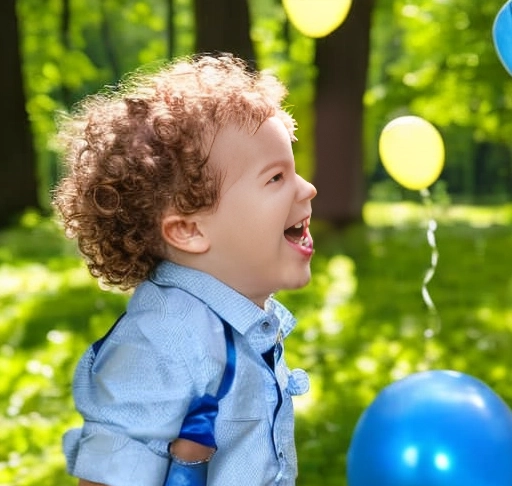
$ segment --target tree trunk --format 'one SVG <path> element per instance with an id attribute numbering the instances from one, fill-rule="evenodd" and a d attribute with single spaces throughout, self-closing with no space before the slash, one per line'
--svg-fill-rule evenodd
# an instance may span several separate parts
<path id="1" fill-rule="evenodd" d="M 36 163 L 31 129 L 25 105 L 25 96 L 22 76 L 21 61 L 15 0 L 1 0 L 0 8 L 0 64 L 4 73 L 0 78 L 0 92 L 2 111 L 4 123 L 0 133 L 0 226 L 4 226 L 25 209 L 30 207 L 39 208 L 38 194 L 37 190 Z"/>
<path id="2" fill-rule="evenodd" d="M 313 213 L 316 218 L 328 221 L 339 226 L 361 220 L 363 204 L 366 198 L 365 191 L 363 163 L 363 97 L 365 90 L 369 55 L 371 15 L 375 0 L 354 0 L 349 14 L 344 24 L 331 34 L 317 41 L 315 62 L 317 67 L 315 110 L 316 115 L 315 136 L 315 153 L 316 165 L 314 181 L 319 194 L 313 201 Z"/>
<path id="3" fill-rule="evenodd" d="M 196 38 L 196 52 L 230 52 L 244 59 L 254 66 L 256 65 L 254 49 L 250 36 L 250 24 L 249 9 L 247 0 L 195 0 Z"/>

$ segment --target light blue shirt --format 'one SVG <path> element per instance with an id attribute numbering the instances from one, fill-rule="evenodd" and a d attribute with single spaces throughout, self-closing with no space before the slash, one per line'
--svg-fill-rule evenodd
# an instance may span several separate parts
<path id="1" fill-rule="evenodd" d="M 236 355 L 235 375 L 230 391 L 219 403 L 219 411 L 215 424 L 215 438 L 218 448 L 208 467 L 208 486 L 294 486 L 297 473 L 292 395 L 305 393 L 310 386 L 304 370 L 288 370 L 281 352 L 273 370 L 261 356 L 295 328 L 295 318 L 273 298 L 268 299 L 265 310 L 210 275 L 164 261 L 156 270 L 151 278 L 137 287 L 128 304 L 126 313 L 95 354 L 91 346 L 81 359 L 76 370 L 73 387 L 76 406 L 84 419 L 83 428 L 69 430 L 64 437 L 64 448 L 69 474 L 111 486 L 162 486 L 168 466 L 168 444 L 177 437 L 192 398 L 217 393 L 226 362 L 226 345 L 221 317 L 233 327 Z"/>

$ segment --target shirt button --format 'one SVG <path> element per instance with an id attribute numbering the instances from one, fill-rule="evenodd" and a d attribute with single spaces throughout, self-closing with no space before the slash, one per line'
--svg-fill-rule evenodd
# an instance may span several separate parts
<path id="1" fill-rule="evenodd" d="M 283 452 L 279 452 L 279 458 L 281 458 L 281 460 L 284 456 Z"/>
<path id="2" fill-rule="evenodd" d="M 264 331 L 268 331 L 270 327 L 270 323 L 269 322 L 265 322 L 262 324 L 262 328 Z"/>

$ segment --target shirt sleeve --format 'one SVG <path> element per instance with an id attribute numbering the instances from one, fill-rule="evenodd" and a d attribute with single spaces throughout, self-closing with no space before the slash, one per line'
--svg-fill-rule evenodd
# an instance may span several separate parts
<path id="1" fill-rule="evenodd" d="M 63 446 L 67 462 L 68 472 L 74 476 L 91 481 L 113 486 L 139 485 L 150 486 L 163 486 L 168 466 L 168 459 L 153 452 L 141 442 L 133 439 L 124 434 L 114 432 L 112 429 L 87 421 L 82 429 L 71 429 L 64 435 Z"/>
<path id="2" fill-rule="evenodd" d="M 215 360 L 215 356 L 205 352 L 209 337 L 190 333 L 190 320 L 198 317 L 168 313 L 163 304 L 146 298 L 145 302 L 151 301 L 151 308 L 139 307 L 135 303 L 98 350 L 91 346 L 77 366 L 73 387 L 76 406 L 85 421 L 82 428 L 69 431 L 64 437 L 63 444 L 69 473 L 74 476 L 112 486 L 125 486 L 130 483 L 147 486 L 162 486 L 168 466 L 167 444 L 178 436 L 183 419 L 193 398 L 207 392 L 213 377 L 219 376 L 224 364 Z M 208 327 L 207 323 L 197 326 L 199 330 Z"/>

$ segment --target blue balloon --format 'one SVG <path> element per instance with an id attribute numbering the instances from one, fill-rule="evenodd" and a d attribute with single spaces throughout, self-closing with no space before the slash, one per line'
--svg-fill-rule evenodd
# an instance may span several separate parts
<path id="1" fill-rule="evenodd" d="M 505 402 L 488 386 L 476 378 L 454 371 L 438 370 L 415 373 L 386 387 L 362 414 L 354 430 L 347 458 L 348 486 L 512 486 L 512 412 Z"/>
<path id="2" fill-rule="evenodd" d="M 512 0 L 508 0 L 502 7 L 495 18 L 492 31 L 494 44 L 496 50 L 499 58 L 508 73 L 512 75 Z"/>

